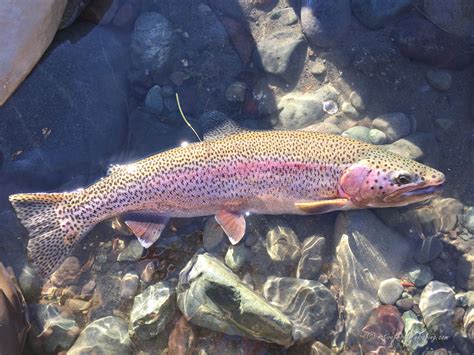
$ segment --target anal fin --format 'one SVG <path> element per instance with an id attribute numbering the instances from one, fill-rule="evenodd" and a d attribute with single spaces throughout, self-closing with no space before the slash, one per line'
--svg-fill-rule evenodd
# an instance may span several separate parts
<path id="1" fill-rule="evenodd" d="M 222 228 L 228 237 L 232 245 L 236 245 L 243 237 L 245 233 L 246 225 L 244 216 L 237 214 L 225 211 L 219 211 L 215 216 L 216 220 Z"/>
<path id="2" fill-rule="evenodd" d="M 150 213 L 141 213 L 140 212 L 127 214 L 124 218 L 124 222 L 130 229 L 137 238 L 141 244 L 144 248 L 148 248 L 158 239 L 165 228 L 169 220 L 169 217 L 165 216 L 158 215 Z"/>
<path id="3" fill-rule="evenodd" d="M 341 210 L 348 204 L 349 200 L 342 198 L 337 198 L 339 199 L 321 200 L 307 202 L 295 203 L 295 207 L 306 213 L 311 214 L 321 214 L 333 211 Z"/>

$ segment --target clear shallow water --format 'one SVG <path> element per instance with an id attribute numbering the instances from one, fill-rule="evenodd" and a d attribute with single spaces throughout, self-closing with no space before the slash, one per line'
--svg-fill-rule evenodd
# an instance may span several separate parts
<path id="1" fill-rule="evenodd" d="M 440 23 L 441 30 L 431 22 L 444 21 L 437 8 L 426 7 L 431 23 L 411 8 L 384 17 L 370 9 L 349 10 L 340 1 L 336 17 L 320 9 L 319 28 L 305 11 L 319 2 L 303 2 L 303 8 L 283 1 L 228 1 L 194 2 L 113 1 L 107 13 L 100 17 L 97 3 L 67 28 L 60 30 L 39 63 L 0 110 L 0 257 L 3 264 L 12 267 L 28 305 L 31 328 L 24 352 L 29 353 L 78 353 L 92 344 L 105 353 L 317 353 L 393 349 L 400 352 L 452 351 L 472 354 L 473 300 L 468 291 L 473 289 L 473 194 L 470 163 L 473 159 L 472 70 L 468 41 L 454 24 Z M 336 213 L 311 217 L 289 216 L 248 216 L 246 234 L 242 243 L 232 247 L 213 218 L 172 219 L 159 241 L 146 251 L 119 221 L 103 222 L 92 231 L 50 280 L 42 280 L 26 265 L 27 232 L 18 222 L 6 197 L 17 192 L 66 191 L 86 186 L 104 175 L 109 165 L 133 161 L 197 139 L 179 114 L 174 93 L 178 92 L 184 113 L 201 136 L 216 111 L 251 129 L 310 129 L 349 136 L 381 145 L 444 171 L 448 180 L 443 196 L 427 205 L 393 209 Z M 323 103 L 332 100 L 337 104 L 338 112 L 324 110 Z M 8 315 L 21 328 L 26 322 L 14 312 Z M 426 39 L 426 27 L 438 35 Z"/>

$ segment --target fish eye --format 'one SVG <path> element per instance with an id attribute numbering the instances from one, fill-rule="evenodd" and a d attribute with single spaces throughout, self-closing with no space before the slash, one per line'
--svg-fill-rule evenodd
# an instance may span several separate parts
<path id="1" fill-rule="evenodd" d="M 412 180 L 411 176 L 405 173 L 402 173 L 395 178 L 395 182 L 398 184 L 402 185 L 410 183 Z"/>

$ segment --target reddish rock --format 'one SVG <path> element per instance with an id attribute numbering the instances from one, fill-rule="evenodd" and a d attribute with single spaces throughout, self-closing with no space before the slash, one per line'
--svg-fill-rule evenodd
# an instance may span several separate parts
<path id="1" fill-rule="evenodd" d="M 80 277 L 81 273 L 81 266 L 79 261 L 77 257 L 67 257 L 59 267 L 53 274 L 51 277 L 51 280 L 54 286 L 59 287 L 70 285 L 76 283 Z"/>
<path id="2" fill-rule="evenodd" d="M 169 337 L 168 344 L 168 353 L 177 355 L 192 354 L 192 349 L 196 341 L 196 335 L 192 325 L 182 316 L 176 323 L 174 328 L 171 333 Z"/>
<path id="3" fill-rule="evenodd" d="M 220 18 L 220 19 L 230 38 L 233 45 L 240 57 L 244 66 L 250 61 L 253 52 L 255 47 L 255 42 L 246 25 L 230 17 L 224 16 Z"/>
<path id="4" fill-rule="evenodd" d="M 363 353 L 385 353 L 388 349 L 395 349 L 401 337 L 404 326 L 400 313 L 397 308 L 391 305 L 382 305 L 372 311 L 366 324 L 362 330 L 360 336 L 360 344 L 363 350 Z"/>

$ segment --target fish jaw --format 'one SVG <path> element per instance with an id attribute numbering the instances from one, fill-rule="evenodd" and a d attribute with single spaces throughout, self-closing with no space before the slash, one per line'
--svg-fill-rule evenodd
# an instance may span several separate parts
<path id="1" fill-rule="evenodd" d="M 392 153 L 383 151 L 377 155 L 376 159 L 364 159 L 346 169 L 340 179 L 338 185 L 339 195 L 350 200 L 357 208 L 374 207 L 398 207 L 429 200 L 441 194 L 445 181 L 444 174 L 432 168 L 417 162 Z"/>

